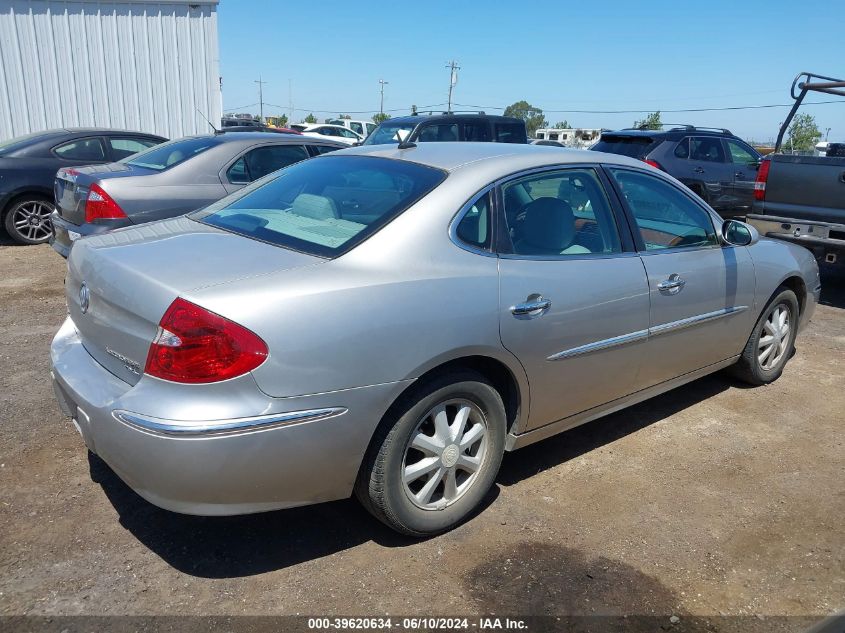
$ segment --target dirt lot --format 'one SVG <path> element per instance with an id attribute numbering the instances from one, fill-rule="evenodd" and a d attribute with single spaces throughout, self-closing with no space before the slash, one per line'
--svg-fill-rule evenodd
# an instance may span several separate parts
<path id="1" fill-rule="evenodd" d="M 207 519 L 181 516 L 154 508 L 134 494 L 95 457 L 90 462 L 80 438 L 55 405 L 48 377 L 48 343 L 66 314 L 62 288 L 64 263 L 48 246 L 0 246 L 0 565 L 0 615 L 119 614 L 534 614 L 781 615 L 822 616 L 845 606 L 845 278 L 827 276 L 822 303 L 780 382 L 764 388 L 747 389 L 720 375 L 705 378 L 656 399 L 507 456 L 486 510 L 450 534 L 420 542 L 400 538 L 373 520 L 352 500 L 249 517 Z"/>

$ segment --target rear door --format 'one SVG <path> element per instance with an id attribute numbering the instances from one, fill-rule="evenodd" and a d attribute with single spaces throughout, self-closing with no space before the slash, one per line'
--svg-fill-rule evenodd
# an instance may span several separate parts
<path id="1" fill-rule="evenodd" d="M 733 193 L 733 167 L 726 159 L 725 151 L 720 138 L 713 136 L 704 136 L 698 137 L 692 136 L 690 142 L 688 168 L 691 173 L 691 180 L 703 183 L 704 190 L 701 196 L 717 211 L 733 208 L 735 201 Z"/>
<path id="2" fill-rule="evenodd" d="M 691 193 L 665 179 L 639 170 L 608 167 L 627 210 L 647 276 L 650 301 L 649 338 L 640 372 L 640 388 L 645 388 L 719 362 L 740 353 L 752 327 L 755 280 L 753 264 L 745 247 L 723 246 L 718 238 L 712 215 Z"/>
<path id="3" fill-rule="evenodd" d="M 291 144 L 265 144 L 245 151 L 224 168 L 221 173 L 221 180 L 227 192 L 231 193 L 268 174 L 310 157 L 305 145 Z"/>
<path id="4" fill-rule="evenodd" d="M 589 166 L 558 168 L 513 177 L 500 186 L 505 231 L 500 256 L 500 333 L 503 345 L 520 360 L 526 371 L 531 388 L 528 428 L 541 427 L 633 392 L 637 387 L 637 374 L 647 337 L 649 313 L 648 287 L 643 265 L 633 249 L 630 237 L 617 223 L 607 195 L 607 184 L 597 167 Z"/>

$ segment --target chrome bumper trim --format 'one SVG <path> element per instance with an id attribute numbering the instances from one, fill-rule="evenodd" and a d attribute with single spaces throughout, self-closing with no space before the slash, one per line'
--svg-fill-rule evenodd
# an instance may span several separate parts
<path id="1" fill-rule="evenodd" d="M 175 421 L 151 417 L 123 410 L 116 410 L 111 413 L 116 420 L 138 430 L 155 435 L 172 437 L 187 438 L 228 435 L 262 431 L 280 427 L 326 419 L 347 413 L 347 408 L 337 407 L 316 409 L 261 416 L 212 421 Z"/>
<path id="2" fill-rule="evenodd" d="M 654 336 L 682 329 L 742 312 L 748 309 L 748 306 L 732 306 L 718 310 L 655 326 L 649 329 L 649 335 Z"/>

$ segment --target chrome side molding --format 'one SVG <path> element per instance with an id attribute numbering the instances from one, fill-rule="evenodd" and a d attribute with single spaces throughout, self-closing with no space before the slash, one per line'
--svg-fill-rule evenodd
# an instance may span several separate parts
<path id="1" fill-rule="evenodd" d="M 342 415 L 347 412 L 347 408 L 337 407 L 307 410 L 253 417 L 211 421 L 175 421 L 147 416 L 123 410 L 116 410 L 111 413 L 116 420 L 131 427 L 154 435 L 189 438 L 237 434 L 267 430 L 279 427 L 321 420 Z"/>
<path id="2" fill-rule="evenodd" d="M 556 361 L 565 359 L 643 340 L 653 336 L 657 336 L 728 316 L 737 314 L 747 310 L 749 306 L 733 306 L 667 323 L 630 333 L 597 341 L 558 352 L 547 357 L 547 361 Z"/>

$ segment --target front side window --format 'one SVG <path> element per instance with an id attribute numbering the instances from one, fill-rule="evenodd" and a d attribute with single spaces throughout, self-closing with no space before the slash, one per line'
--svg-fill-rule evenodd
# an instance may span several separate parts
<path id="1" fill-rule="evenodd" d="M 443 171 L 411 162 L 365 156 L 329 155 L 290 166 L 268 180 L 257 182 L 190 216 L 195 219 L 228 231 L 273 244 L 320 256 L 331 257 L 342 254 L 374 233 L 435 188 L 447 176 Z"/>
<path id="2" fill-rule="evenodd" d="M 421 142 L 453 142 L 459 140 L 457 124 L 451 123 L 445 123 L 443 124 L 433 124 L 422 127 L 417 140 Z"/>
<path id="3" fill-rule="evenodd" d="M 161 144 L 147 150 L 121 160 L 125 164 L 151 169 L 158 171 L 162 171 L 181 163 L 221 143 L 220 137 L 195 137 L 176 140 Z"/>
<path id="4" fill-rule="evenodd" d="M 470 208 L 464 215 L 457 227 L 456 234 L 461 241 L 475 247 L 486 249 L 490 247 L 492 235 L 490 193 L 488 192 L 475 201 Z"/>
<path id="5" fill-rule="evenodd" d="M 365 145 L 398 144 L 400 140 L 400 136 L 405 137 L 405 134 L 398 134 L 401 132 L 411 134 L 417 125 L 417 121 L 411 122 L 392 122 L 388 121 L 381 124 L 369 135 L 364 143 Z"/>
<path id="6" fill-rule="evenodd" d="M 674 248 L 686 248 L 718 245 L 713 223 L 708 213 L 675 187 L 656 177 L 638 172 L 616 169 L 610 169 L 631 211 L 646 249 L 650 251 Z"/>
<path id="7" fill-rule="evenodd" d="M 479 142 L 490 142 L 489 127 L 485 122 L 468 122 L 463 124 L 464 136 L 464 141 Z"/>
<path id="8" fill-rule="evenodd" d="M 732 163 L 744 165 L 756 164 L 760 157 L 748 146 L 733 140 L 725 140 Z"/>
<path id="9" fill-rule="evenodd" d="M 513 253 L 519 255 L 555 257 L 615 253 L 621 251 L 620 239 L 606 193 L 594 169 L 584 168 L 546 172 L 529 176 L 510 182 L 503 186 L 504 210 Z"/>
<path id="10" fill-rule="evenodd" d="M 364 134 L 363 127 L 361 123 L 357 122 L 351 122 L 350 124 L 350 128 L 355 132 L 362 135 Z"/>
<path id="11" fill-rule="evenodd" d="M 61 158 L 69 160 L 82 160 L 101 161 L 106 159 L 104 149 L 100 139 L 96 138 L 88 138 L 77 140 L 60 145 L 54 148 L 53 152 Z"/>

